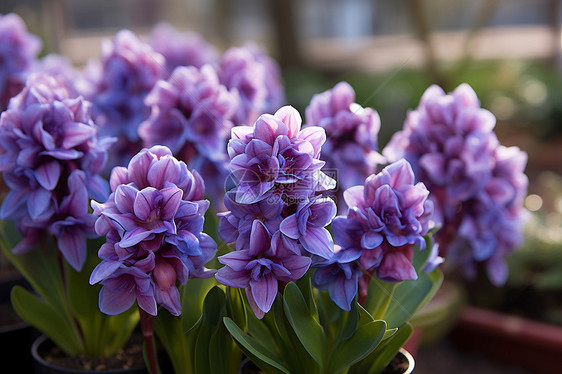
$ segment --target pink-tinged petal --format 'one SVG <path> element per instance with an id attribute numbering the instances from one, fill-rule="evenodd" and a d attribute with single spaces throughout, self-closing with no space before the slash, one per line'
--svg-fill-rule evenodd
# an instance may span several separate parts
<path id="1" fill-rule="evenodd" d="M 284 267 L 290 271 L 290 276 L 286 277 L 282 277 L 278 276 L 278 280 L 288 282 L 297 280 L 304 276 L 304 275 L 308 270 L 311 264 L 311 259 L 308 257 L 295 255 L 283 259 L 282 263 Z"/>
<path id="2" fill-rule="evenodd" d="M 136 297 L 138 306 L 146 312 L 151 315 L 156 316 L 157 314 L 157 304 L 154 296 L 150 294 L 145 295 L 141 294 L 137 294 Z"/>
<path id="3" fill-rule="evenodd" d="M 298 222 L 296 214 L 292 214 L 286 218 L 282 221 L 279 228 L 282 233 L 290 238 L 295 239 L 299 239 L 300 235 L 298 228 Z"/>
<path id="4" fill-rule="evenodd" d="M 512 185 L 506 180 L 498 178 L 492 178 L 486 186 L 486 191 L 490 197 L 490 198 L 495 204 L 502 205 L 509 203 L 515 196 L 516 191 Z"/>
<path id="5" fill-rule="evenodd" d="M 249 286 L 245 288 L 245 290 L 248 302 L 249 303 L 251 308 L 255 315 L 258 319 L 262 319 L 265 315 L 265 312 L 260 309 L 257 304 L 253 296 L 251 288 Z"/>
<path id="6" fill-rule="evenodd" d="M 62 144 L 62 147 L 67 149 L 76 147 L 81 144 L 90 139 L 96 135 L 96 128 L 92 126 L 77 122 L 65 122 L 62 126 L 64 132 L 64 136 Z"/>
<path id="7" fill-rule="evenodd" d="M 179 178 L 177 177 L 181 175 L 181 167 L 180 163 L 172 156 L 166 156 L 168 157 L 163 157 L 159 160 L 153 163 L 148 171 L 147 180 L 150 186 L 152 186 L 158 189 L 162 189 L 167 181 L 174 183 L 178 181 Z"/>
<path id="8" fill-rule="evenodd" d="M 319 127 L 313 126 L 309 126 L 300 131 L 298 135 L 299 139 L 305 140 L 311 144 L 313 148 L 314 152 L 314 157 L 318 157 L 320 153 L 322 146 L 326 141 L 326 133 L 324 129 Z"/>
<path id="9" fill-rule="evenodd" d="M 337 207 L 332 199 L 326 198 L 328 199 L 318 199 L 315 203 L 311 205 L 310 209 L 311 213 L 310 217 L 308 218 L 308 222 L 313 225 L 319 227 L 323 227 L 327 225 L 332 221 L 335 216 L 337 211 Z"/>
<path id="10" fill-rule="evenodd" d="M 365 233 L 361 238 L 361 246 L 366 249 L 373 249 L 381 245 L 384 239 L 383 235 L 382 235 L 378 232 L 370 230 Z"/>
<path id="11" fill-rule="evenodd" d="M 284 106 L 275 112 L 274 116 L 280 119 L 287 127 L 288 131 L 287 136 L 290 138 L 295 138 L 301 129 L 302 119 L 299 113 L 296 109 L 291 106 Z"/>
<path id="12" fill-rule="evenodd" d="M 254 128 L 254 135 L 256 139 L 260 139 L 268 144 L 273 145 L 276 138 L 280 135 L 288 135 L 288 128 L 281 120 L 274 116 L 269 114 L 264 114 L 257 119 Z"/>
<path id="13" fill-rule="evenodd" d="M 406 280 L 413 280 L 417 279 L 417 275 L 413 266 L 412 265 L 410 260 L 400 251 L 390 251 L 385 253 L 380 265 L 377 270 L 377 276 L 381 279 L 388 282 L 398 282 Z"/>
<path id="14" fill-rule="evenodd" d="M 365 184 L 365 197 L 366 205 L 371 205 L 375 199 L 375 193 L 381 186 L 385 185 L 389 185 L 391 182 L 391 177 L 387 170 L 383 169 L 380 173 L 371 175 L 366 179 Z"/>
<path id="15" fill-rule="evenodd" d="M 322 257 L 326 259 L 330 259 L 334 253 L 334 244 L 332 238 L 330 234 L 325 228 L 315 227 L 309 227 L 306 232 L 306 234 L 300 237 L 299 240 L 303 246 L 309 253 L 317 255 Z"/>
<path id="16" fill-rule="evenodd" d="M 28 195 L 27 205 L 27 209 L 30 216 L 32 220 L 37 220 L 48 211 L 51 206 L 52 202 L 52 192 L 39 188 Z"/>
<path id="17" fill-rule="evenodd" d="M 57 184 L 60 177 L 61 171 L 60 164 L 56 161 L 51 161 L 40 165 L 35 172 L 35 175 L 38 183 L 45 189 L 51 191 L 55 188 Z"/>
<path id="18" fill-rule="evenodd" d="M 110 180 L 110 187 L 111 191 L 116 191 L 117 187 L 122 184 L 127 184 L 131 181 L 129 181 L 128 172 L 126 168 L 124 167 L 118 166 L 113 168 L 111 173 Z"/>
<path id="19" fill-rule="evenodd" d="M 256 257 L 263 253 L 269 249 L 271 245 L 271 238 L 265 226 L 262 222 L 258 220 L 254 220 L 252 224 L 252 229 L 250 235 L 250 246 L 248 254 L 253 257 Z"/>
<path id="20" fill-rule="evenodd" d="M 156 199 L 160 198 L 160 193 L 156 189 L 151 187 L 147 187 L 140 191 L 136 194 L 135 201 L 133 207 L 134 212 L 135 216 L 144 221 L 148 220 L 151 215 L 152 211 L 157 208 L 156 203 L 157 205 Z"/>
<path id="21" fill-rule="evenodd" d="M 365 190 L 364 186 L 354 186 L 344 191 L 344 199 L 346 203 L 349 208 L 358 207 L 362 207 L 364 204 L 364 190 Z"/>
<path id="22" fill-rule="evenodd" d="M 152 154 L 146 148 L 133 157 L 129 163 L 127 171 L 129 182 L 132 182 L 136 184 L 137 188 L 142 189 L 150 185 L 147 180 L 147 176 L 152 163 L 156 161 L 156 157 Z"/>
<path id="23" fill-rule="evenodd" d="M 404 185 L 411 185 L 415 182 L 415 177 L 411 165 L 404 159 L 402 159 L 384 168 L 391 176 L 391 180 L 390 185 L 394 188 L 398 188 Z"/>
<path id="24" fill-rule="evenodd" d="M 270 310 L 273 303 L 276 297 L 278 290 L 278 281 L 271 272 L 259 280 L 250 280 L 250 287 L 253 298 L 255 302 L 259 309 L 266 313 Z"/>
<path id="25" fill-rule="evenodd" d="M 134 303 L 135 299 L 135 295 L 133 290 L 129 287 L 124 287 L 120 288 L 115 291 L 111 290 L 106 286 L 103 286 L 100 292 L 99 299 L 99 307 L 102 312 L 106 314 L 112 315 L 116 315 L 122 313 L 130 308 Z"/>
<path id="26" fill-rule="evenodd" d="M 257 139 L 253 139 L 245 146 L 245 153 L 251 157 L 256 157 L 262 155 L 268 155 L 272 156 L 273 149 L 271 145 L 261 140 Z"/>
<path id="27" fill-rule="evenodd" d="M 177 278 L 176 272 L 173 266 L 169 262 L 165 261 L 158 261 L 155 266 L 152 272 L 154 281 L 157 288 L 162 290 L 166 290 L 175 285 Z"/>
<path id="28" fill-rule="evenodd" d="M 424 203 L 429 195 L 429 192 L 424 185 L 420 182 L 413 187 L 411 187 L 403 191 L 403 195 L 405 204 L 405 208 L 412 208 L 412 213 L 417 217 L 421 216 L 424 212 Z"/>
<path id="29" fill-rule="evenodd" d="M 131 231 L 127 231 L 123 237 L 123 238 L 119 243 L 120 246 L 124 248 L 132 247 L 151 235 L 152 235 L 152 232 L 145 229 L 146 228 L 139 227 Z"/>
<path id="30" fill-rule="evenodd" d="M 134 187 L 130 185 L 126 184 L 122 184 L 117 187 L 114 194 L 115 205 L 119 212 L 124 213 L 134 213 L 133 207 L 139 191 Z"/>
<path id="31" fill-rule="evenodd" d="M 245 288 L 249 286 L 250 278 L 249 272 L 244 270 L 242 271 L 236 271 L 229 267 L 230 266 L 225 266 L 217 271 L 215 275 L 216 280 L 222 284 L 232 287 L 237 288 Z"/>
<path id="32" fill-rule="evenodd" d="M 78 228 L 68 228 L 62 230 L 62 234 L 57 239 L 57 244 L 59 249 L 68 263 L 77 271 L 80 271 L 85 261 L 87 253 L 86 244 L 86 238 L 84 232 Z"/>
<path id="33" fill-rule="evenodd" d="M 421 156 L 419 160 L 420 165 L 430 178 L 431 182 L 439 186 L 446 184 L 448 180 L 447 167 L 447 161 L 444 156 L 440 153 L 429 153 Z"/>
<path id="34" fill-rule="evenodd" d="M 160 210 L 160 218 L 163 220 L 169 220 L 173 219 L 177 212 L 181 201 L 182 201 L 183 191 L 176 187 L 168 187 L 170 188 L 165 188 L 160 191 L 163 199 L 161 203 Z"/>
<path id="35" fill-rule="evenodd" d="M 181 314 L 182 310 L 180 296 L 178 289 L 174 286 L 166 290 L 156 288 L 155 293 L 156 302 L 160 305 L 167 309 L 172 315 L 177 316 Z"/>
<path id="36" fill-rule="evenodd" d="M 89 283 L 92 285 L 97 283 L 105 279 L 110 277 L 116 270 L 120 268 L 122 264 L 118 261 L 107 260 L 100 262 L 92 272 L 89 279 Z"/>

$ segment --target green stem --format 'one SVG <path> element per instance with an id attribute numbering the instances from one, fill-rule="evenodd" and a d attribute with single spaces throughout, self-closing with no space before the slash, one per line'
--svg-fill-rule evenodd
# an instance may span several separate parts
<path id="1" fill-rule="evenodd" d="M 391 301 L 393 297 L 394 293 L 397 283 L 393 283 L 393 284 L 390 290 L 386 296 L 382 305 L 381 306 L 374 315 L 375 320 L 380 320 L 384 319 L 384 317 L 389 307 Z"/>
<path id="2" fill-rule="evenodd" d="M 147 354 L 149 363 L 149 369 L 151 374 L 158 374 L 158 369 L 154 347 L 153 341 L 154 325 L 154 316 L 147 313 L 139 306 L 138 308 L 140 317 L 140 323 L 143 336 L 145 341 Z"/>

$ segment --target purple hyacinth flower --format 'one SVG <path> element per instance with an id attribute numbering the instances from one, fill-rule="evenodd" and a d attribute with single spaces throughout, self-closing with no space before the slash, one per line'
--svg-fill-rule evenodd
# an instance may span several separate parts
<path id="1" fill-rule="evenodd" d="M 73 98 L 66 87 L 56 78 L 42 75 L 31 75 L 24 89 L 11 101 L 9 109 L 0 115 L 0 170 L 3 174 L 3 179 L 9 190 L 0 209 L 2 219 L 14 220 L 18 229 L 25 237 L 15 248 L 14 252 L 23 252 L 31 249 L 47 234 L 54 235 L 59 249 L 66 259 L 75 269 L 80 270 L 86 257 L 85 237 L 93 233 L 93 218 L 88 212 L 88 197 L 105 198 L 108 194 L 107 182 L 98 175 L 104 166 L 109 141 L 99 141 L 97 137 L 98 130 L 89 114 L 90 104 L 79 97 Z"/>
<path id="2" fill-rule="evenodd" d="M 495 120 L 493 114 L 481 107 L 475 93 L 467 84 L 463 84 L 450 94 L 446 94 L 438 86 L 432 86 L 425 92 L 417 109 L 409 113 L 402 131 L 396 134 L 383 152 L 391 160 L 402 156 L 412 163 L 418 179 L 430 189 L 436 212 L 436 220 L 442 227 L 434 236 L 442 256 L 446 256 L 453 263 L 463 265 L 466 274 L 474 274 L 475 263 L 486 263 L 490 280 L 500 285 L 507 278 L 507 270 L 502 257 L 515 249 L 521 242 L 521 230 L 525 217 L 525 212 L 522 208 L 523 200 L 526 193 L 528 181 L 524 173 L 527 155 L 516 148 L 506 148 L 500 145 L 493 131 Z"/>
<path id="3" fill-rule="evenodd" d="M 29 33 L 23 21 L 18 15 L 12 13 L 5 15 L 0 15 L 0 112 L 6 110 L 10 99 L 18 94 L 24 86 L 28 74 L 31 70 L 34 62 L 41 48 L 41 42 L 38 37 Z"/>
<path id="4" fill-rule="evenodd" d="M 139 135 L 147 146 L 159 144 L 168 146 L 176 154 L 181 154 L 184 146 L 194 146 L 198 154 L 212 160 L 217 160 L 225 156 L 226 140 L 229 135 L 232 124 L 230 120 L 238 106 L 238 96 L 235 91 L 229 91 L 219 83 L 215 70 L 208 64 L 199 69 L 194 67 L 177 67 L 167 81 L 160 80 L 146 98 L 145 103 L 152 108 L 152 115 L 139 127 Z"/>
<path id="5" fill-rule="evenodd" d="M 239 126 L 232 129 L 232 137 L 228 144 L 228 152 L 231 159 L 231 173 L 237 181 L 236 194 L 236 202 L 243 204 L 251 204 L 270 198 L 285 198 L 298 200 L 308 197 L 317 190 L 332 188 L 330 178 L 320 171 L 325 162 L 319 160 L 320 149 L 325 140 L 325 131 L 318 127 L 309 127 L 301 130 L 301 119 L 299 114 L 293 107 L 287 106 L 280 109 L 273 115 L 265 114 L 259 117 L 253 127 Z"/>
<path id="6" fill-rule="evenodd" d="M 206 64 L 214 63 L 218 61 L 218 55 L 215 49 L 202 38 L 199 34 L 192 32 L 181 32 L 172 27 L 169 23 L 161 22 L 154 27 L 151 33 L 149 42 L 156 52 L 162 54 L 165 58 L 167 71 L 171 73 L 177 66 L 194 66 L 199 68 Z"/>
<path id="7" fill-rule="evenodd" d="M 331 224 L 335 242 L 345 250 L 358 249 L 363 251 L 359 262 L 362 268 L 371 272 L 375 271 L 380 279 L 392 282 L 417 279 L 417 275 L 412 265 L 414 244 L 422 251 L 426 245 L 423 237 L 428 231 L 431 224 L 430 220 L 433 210 L 432 202 L 427 199 L 429 192 L 422 183 L 414 184 L 414 176 L 411 166 L 403 159 L 386 167 L 379 173 L 368 177 L 364 186 L 355 186 L 345 191 L 344 196 L 349 207 L 348 216 L 337 216 Z"/>
<path id="8" fill-rule="evenodd" d="M 337 246 L 334 256 L 329 260 L 324 260 L 314 263 L 313 267 L 317 268 L 312 279 L 313 285 L 321 290 L 328 290 L 330 297 L 341 309 L 349 311 L 351 308 L 351 303 L 357 294 L 358 290 L 358 283 L 359 279 L 362 275 L 362 271 L 357 262 L 362 253 L 362 250 L 355 248 L 345 250 Z"/>
<path id="9" fill-rule="evenodd" d="M 290 215 L 283 220 L 280 225 L 280 231 L 286 236 L 292 239 L 299 241 L 308 253 L 328 259 L 333 258 L 334 248 L 333 241 L 329 232 L 324 227 L 330 223 L 336 214 L 336 207 L 334 201 L 328 198 L 320 198 L 320 195 L 298 203 L 295 213 Z"/>
<path id="10" fill-rule="evenodd" d="M 103 245 L 98 254 L 102 261 L 93 271 L 90 278 L 91 285 L 100 282 L 103 286 L 100 295 L 100 309 L 106 314 L 118 314 L 129 308 L 136 300 L 139 307 L 152 315 L 156 315 L 156 304 L 161 305 L 174 315 L 181 314 L 180 294 L 175 283 L 185 284 L 190 277 L 211 277 L 215 273 L 203 267 L 216 253 L 216 243 L 207 235 L 203 233 L 204 215 L 210 203 L 203 199 L 204 193 L 203 179 L 195 172 L 190 172 L 184 162 L 178 161 L 167 147 L 155 146 L 149 149 L 144 149 L 132 158 L 127 168 L 117 167 L 113 169 L 110 181 L 111 194 L 105 203 L 92 202 L 94 213 L 98 218 L 95 224 L 96 233 L 107 236 L 107 243 Z"/>
<path id="11" fill-rule="evenodd" d="M 332 89 L 313 96 L 312 100 L 307 108 L 305 117 L 307 125 L 321 126 L 326 132 L 327 140 L 322 149 L 321 159 L 326 161 L 326 168 L 337 170 L 338 184 L 341 191 L 353 186 L 363 183 L 366 177 L 374 173 L 378 164 L 384 163 L 384 158 L 378 152 L 377 138 L 380 127 L 380 119 L 378 113 L 370 108 L 364 108 L 355 102 L 355 93 L 350 85 L 346 82 L 340 82 Z"/>
<path id="12" fill-rule="evenodd" d="M 271 247 L 272 239 L 265 225 L 260 220 L 254 220 L 252 224 L 249 246 L 241 250 L 231 252 L 218 258 L 220 263 L 226 265 L 214 275 L 219 282 L 228 286 L 238 288 L 244 288 L 251 307 L 257 318 L 261 319 L 270 310 L 278 291 L 279 282 L 287 283 L 301 278 L 309 268 L 311 261 L 309 257 L 302 256 L 291 253 L 274 252 Z"/>
<path id="13" fill-rule="evenodd" d="M 234 125 L 246 125 L 254 122 L 261 113 L 273 113 L 284 101 L 284 97 L 279 68 L 276 63 L 254 45 L 243 47 L 233 47 L 227 50 L 223 55 L 220 62 L 219 73 L 220 82 L 230 89 L 236 88 L 241 96 L 241 104 L 233 119 Z"/>

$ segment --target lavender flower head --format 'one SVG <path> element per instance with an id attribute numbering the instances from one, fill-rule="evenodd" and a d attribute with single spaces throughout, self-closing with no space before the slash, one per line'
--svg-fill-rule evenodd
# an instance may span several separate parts
<path id="1" fill-rule="evenodd" d="M 167 71 L 172 72 L 177 66 L 194 66 L 199 68 L 206 64 L 210 64 L 218 61 L 218 55 L 215 49 L 202 38 L 199 34 L 192 32 L 181 32 L 172 27 L 169 23 L 161 22 L 154 27 L 151 33 L 149 42 L 156 52 L 162 54 L 165 58 Z"/>
<path id="2" fill-rule="evenodd" d="M 313 126 L 300 131 L 301 120 L 297 111 L 291 107 L 283 107 L 273 115 L 261 115 L 253 127 L 241 126 L 233 128 L 228 150 L 231 158 L 231 169 L 236 186 L 225 195 L 224 203 L 228 211 L 220 214 L 219 233 L 222 240 L 233 245 L 235 251 L 218 258 L 224 267 L 218 270 L 215 278 L 225 285 L 245 289 L 249 302 L 256 316 L 261 319 L 271 308 L 279 287 L 288 282 L 296 280 L 303 276 L 310 266 L 313 257 L 328 259 L 334 256 L 334 246 L 331 236 L 325 228 L 336 214 L 335 202 L 316 194 L 326 187 L 321 179 L 323 174 L 320 169 L 324 163 L 318 159 L 320 147 L 326 138 L 323 129 Z M 330 179 L 325 176 L 324 183 Z"/>
<path id="3" fill-rule="evenodd" d="M 205 212 L 210 204 L 204 199 L 204 182 L 196 172 L 190 172 L 185 163 L 174 158 L 170 150 L 163 146 L 155 146 L 149 149 L 144 149 L 132 158 L 127 168 L 117 167 L 113 169 L 110 181 L 111 194 L 105 203 L 91 202 L 97 218 L 95 226 L 97 234 L 107 236 L 107 241 L 97 253 L 102 261 L 93 271 L 90 278 L 91 285 L 100 282 L 103 286 L 100 292 L 99 303 L 101 311 L 107 314 L 119 314 L 131 307 L 136 300 L 140 308 L 152 315 L 157 315 L 157 303 L 176 316 L 181 314 L 180 295 L 175 283 L 185 284 L 190 277 L 210 277 L 214 273 L 204 268 L 205 263 L 214 257 L 217 245 L 209 236 L 202 232 Z"/>
<path id="4" fill-rule="evenodd" d="M 5 110 L 8 106 L 9 99 L 16 96 L 24 86 L 26 78 L 32 67 L 33 62 L 36 58 L 41 48 L 41 42 L 38 37 L 29 33 L 23 21 L 18 15 L 12 13 L 5 15 L 0 15 L 0 112 Z"/>
<path id="5" fill-rule="evenodd" d="M 219 74 L 220 82 L 230 89 L 236 88 L 241 96 L 241 104 L 233 119 L 234 125 L 246 125 L 254 122 L 261 113 L 272 113 L 284 103 L 284 94 L 280 76 L 280 70 L 276 63 L 255 45 L 248 46 L 228 49 L 223 55 L 220 62 Z"/>
<path id="6" fill-rule="evenodd" d="M 139 127 L 139 134 L 147 147 L 158 144 L 167 146 L 176 154 L 187 153 L 181 150 L 189 143 L 188 147 L 194 147 L 197 153 L 211 159 L 221 158 L 225 154 L 226 146 L 226 140 L 229 135 L 233 124 L 230 120 L 238 107 L 239 99 L 235 90 L 228 90 L 219 83 L 215 70 L 208 64 L 199 69 L 193 66 L 176 68 L 167 81 L 162 80 L 158 81 L 145 100 L 146 105 L 152 108 L 151 116 Z"/>
<path id="7" fill-rule="evenodd" d="M 164 69 L 165 63 L 164 56 L 154 51 L 148 44 L 141 42 L 131 31 L 123 30 L 117 33 L 112 41 L 105 40 L 102 45 L 102 54 L 101 67 L 94 87 L 87 90 L 94 105 L 93 109 L 96 121 L 101 127 L 101 135 L 114 136 L 120 140 L 112 149 L 112 157 L 116 158 L 115 163 L 120 164 L 138 151 L 139 145 L 138 127 L 150 114 L 150 108 L 144 104 L 145 98 L 159 79 L 163 78 L 166 74 Z M 89 71 L 97 72 L 90 67 Z"/>
<path id="8" fill-rule="evenodd" d="M 326 168 L 337 170 L 338 174 L 338 183 L 341 191 L 353 186 L 362 184 L 366 177 L 374 173 L 378 164 L 382 163 L 384 159 L 378 152 L 377 138 L 380 127 L 380 119 L 378 113 L 370 108 L 364 108 L 355 102 L 355 94 L 352 87 L 346 82 L 340 82 L 332 89 L 313 96 L 312 100 L 306 110 L 306 124 L 319 126 L 325 129 L 327 138 L 322 150 L 321 159 L 326 161 Z"/>
<path id="9" fill-rule="evenodd" d="M 481 107 L 475 93 L 467 84 L 463 84 L 450 94 L 445 94 L 441 88 L 433 85 L 425 92 L 417 109 L 409 113 L 402 131 L 396 134 L 383 152 L 389 160 L 404 157 L 411 162 L 418 178 L 431 192 L 431 199 L 435 202 L 436 220 L 442 226 L 435 236 L 442 255 L 451 259 L 450 263 L 463 263 L 466 274 L 474 274 L 474 263 L 486 262 L 492 282 L 502 284 L 508 273 L 502 259 L 505 254 L 513 250 L 520 241 L 520 230 L 525 214 L 521 206 L 527 187 L 527 179 L 523 172 L 526 162 L 526 155 L 517 148 L 506 149 L 500 145 L 493 131 L 495 120 L 493 114 Z"/>
<path id="10" fill-rule="evenodd" d="M 259 117 L 253 127 L 247 126 L 240 126 L 232 128 L 232 137 L 228 145 L 228 151 L 231 161 L 231 172 L 237 183 L 235 199 L 237 203 L 246 204 L 256 203 L 265 199 L 287 199 L 300 200 L 317 190 L 332 188 L 333 180 L 320 171 L 325 162 L 319 160 L 320 150 L 326 138 L 325 133 L 322 128 L 312 126 L 301 130 L 301 118 L 298 112 L 290 106 L 280 108 L 274 115 L 265 114 Z"/>
<path id="11" fill-rule="evenodd" d="M 89 114 L 90 104 L 79 97 L 71 97 L 68 91 L 56 78 L 43 75 L 32 75 L 21 93 L 12 100 L 9 109 L 1 114 L 0 121 L 0 170 L 9 189 L 0 209 L 0 217 L 4 220 L 14 220 L 24 239 L 14 248 L 14 252 L 20 253 L 30 249 L 38 243 L 45 234 L 55 235 L 58 248 L 70 264 L 77 270 L 81 269 L 86 257 L 85 237 L 93 234 L 94 217 L 88 213 L 88 197 L 105 198 L 108 193 L 107 183 L 98 174 L 104 166 L 106 159 L 106 150 L 111 141 L 98 141 L 97 136 L 98 128 L 94 124 Z"/>
<path id="12" fill-rule="evenodd" d="M 345 191 L 344 196 L 349 208 L 347 216 L 338 216 L 332 222 L 332 230 L 335 243 L 340 247 L 332 261 L 324 261 L 316 265 L 319 269 L 313 279 L 314 284 L 321 289 L 328 289 L 332 298 L 342 308 L 348 310 L 351 301 L 355 295 L 359 271 L 369 274 L 375 273 L 381 279 L 388 282 L 395 282 L 418 279 L 412 263 L 414 247 L 424 250 L 426 246 L 424 238 L 431 225 L 431 216 L 433 212 L 433 204 L 428 198 L 429 192 L 422 183 L 414 184 L 414 174 L 410 165 L 403 159 L 384 168 L 380 173 L 369 176 L 363 185 L 353 187 Z"/>

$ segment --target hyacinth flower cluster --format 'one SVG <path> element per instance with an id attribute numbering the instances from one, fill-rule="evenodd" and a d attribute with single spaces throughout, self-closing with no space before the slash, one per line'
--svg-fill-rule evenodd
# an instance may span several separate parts
<path id="1" fill-rule="evenodd" d="M 377 165 L 384 163 L 384 159 L 378 152 L 377 140 L 380 127 L 380 118 L 377 112 L 370 108 L 364 108 L 355 102 L 355 93 L 352 87 L 346 82 L 340 82 L 334 88 L 319 94 L 314 95 L 305 113 L 306 124 L 325 128 L 327 140 L 322 149 L 321 159 L 326 161 L 326 169 L 337 171 L 338 191 L 342 192 L 350 187 L 362 184 L 367 177 L 375 172 Z M 341 193 L 337 197 L 343 207 L 343 200 Z"/>
<path id="2" fill-rule="evenodd" d="M 442 255 L 447 257 L 449 263 L 462 264 L 466 274 L 470 276 L 475 274 L 476 264 L 483 263 L 492 282 L 498 285 L 503 284 L 507 277 L 507 268 L 504 261 L 504 256 L 515 249 L 521 242 L 521 229 L 527 215 L 522 206 L 528 183 L 524 172 L 527 156 L 516 147 L 502 147 L 493 131 L 495 119 L 492 113 L 480 107 L 480 103 L 475 93 L 467 84 L 463 84 L 448 95 L 438 86 L 432 86 L 425 92 L 417 109 L 409 113 L 402 131 L 395 134 L 383 153 L 391 160 L 404 157 L 413 165 L 418 180 L 423 182 L 431 192 L 431 198 L 434 202 L 437 222 L 442 226 L 435 236 Z"/>
<path id="3" fill-rule="evenodd" d="M 248 125 L 253 123 L 261 113 L 273 113 L 285 102 L 283 86 L 281 82 L 279 65 L 254 44 L 249 44 L 243 47 L 230 47 L 222 56 L 218 68 L 220 82 L 229 89 L 237 88 L 241 98 L 241 102 L 233 118 L 234 125 Z"/>
<path id="4" fill-rule="evenodd" d="M 88 198 L 104 199 L 108 193 L 107 183 L 98 175 L 106 163 L 106 150 L 112 140 L 98 140 L 98 128 L 90 117 L 90 103 L 79 97 L 74 97 L 66 86 L 55 78 L 44 75 L 31 75 L 27 81 L 25 88 L 10 101 L 9 109 L 2 113 L 0 120 L 0 169 L 4 181 L 9 190 L 0 209 L 0 215 L 3 220 L 14 220 L 24 239 L 13 249 L 17 254 L 32 249 L 48 234 L 55 236 L 58 249 L 73 268 L 80 270 L 86 258 L 86 237 L 94 235 L 94 218 L 88 211 Z"/>
<path id="5" fill-rule="evenodd" d="M 185 284 L 189 278 L 213 276 L 214 272 L 203 267 L 214 256 L 217 248 L 215 241 L 203 232 L 204 214 L 210 203 L 204 199 L 204 182 L 196 172 L 190 172 L 185 163 L 176 159 L 167 147 L 157 146 L 141 151 L 133 157 L 127 167 L 114 167 L 110 180 L 111 194 L 105 203 L 91 202 L 96 218 L 95 229 L 98 234 L 108 238 L 97 254 L 102 261 L 91 274 L 90 284 L 102 283 L 99 299 L 99 307 L 105 314 L 119 314 L 131 307 L 136 301 L 139 308 L 149 315 L 157 316 L 157 305 L 161 305 L 176 316 L 181 314 L 180 295 L 176 283 Z"/>
<path id="6" fill-rule="evenodd" d="M 176 67 L 183 66 L 194 66 L 199 68 L 206 64 L 216 63 L 218 60 L 218 54 L 214 47 L 207 43 L 199 34 L 192 32 L 181 32 L 177 30 L 168 23 L 162 21 L 154 27 L 150 35 L 149 43 L 155 51 L 163 55 L 166 62 L 166 69 L 170 74 Z"/>
<path id="7" fill-rule="evenodd" d="M 325 131 L 318 127 L 309 127 L 301 130 L 301 117 L 294 108 L 288 106 L 280 109 L 273 115 L 265 114 L 259 117 L 254 126 L 240 126 L 232 129 L 232 137 L 228 145 L 231 170 L 236 186 L 225 195 L 225 204 L 229 211 L 220 214 L 219 235 L 224 242 L 234 243 L 234 251 L 220 257 L 218 261 L 224 265 L 215 276 L 218 281 L 228 286 L 245 289 L 248 300 L 256 316 L 261 319 L 270 309 L 279 289 L 286 283 L 301 278 L 311 266 L 313 256 L 327 259 L 333 256 L 333 242 L 326 227 L 337 213 L 333 200 L 323 198 L 316 193 L 329 187 L 329 178 L 320 171 L 325 162 L 319 160 L 320 149 L 325 140 Z"/>
<path id="8" fill-rule="evenodd" d="M 124 165 L 139 149 L 139 142 L 138 127 L 150 114 L 150 108 L 144 104 L 144 100 L 158 80 L 166 76 L 164 57 L 153 50 L 151 46 L 140 41 L 135 34 L 128 30 L 122 30 L 117 33 L 112 41 L 104 40 L 101 53 L 101 61 L 99 65 L 94 62 L 90 63 L 85 72 L 86 76 L 85 80 L 90 82 L 90 87 L 84 87 L 84 94 L 94 103 L 93 110 L 96 122 L 100 125 L 102 135 L 118 137 L 118 143 L 112 147 L 111 155 L 114 160 L 112 164 Z"/>
<path id="9" fill-rule="evenodd" d="M 27 77 L 31 70 L 41 48 L 41 41 L 37 36 L 30 34 L 21 18 L 15 14 L 0 15 L 0 111 L 6 110 L 10 99 L 15 96 L 24 88 Z"/>
<path id="10" fill-rule="evenodd" d="M 317 264 L 317 269 L 313 278 L 313 284 L 320 289 L 327 289 L 334 302 L 343 309 L 350 310 L 350 304 L 358 291 L 363 293 L 367 290 L 359 290 L 359 286 L 367 286 L 374 273 L 380 279 L 387 282 L 398 282 L 417 279 L 417 275 L 412 263 L 415 249 L 426 250 L 425 237 L 432 225 L 433 203 L 428 198 L 429 192 L 422 183 L 414 183 L 415 176 L 409 163 L 402 159 L 385 167 L 380 173 L 369 176 L 363 184 L 345 190 L 344 197 L 349 209 L 346 215 L 335 217 L 331 226 L 336 246 L 335 256 L 332 260 Z M 425 271 L 430 272 L 440 263 L 440 259 L 434 255 Z"/>

